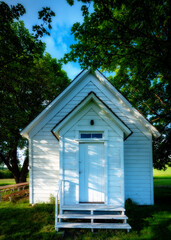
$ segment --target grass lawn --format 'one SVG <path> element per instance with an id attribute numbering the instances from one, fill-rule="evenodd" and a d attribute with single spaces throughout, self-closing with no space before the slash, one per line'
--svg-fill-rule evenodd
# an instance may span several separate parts
<path id="1" fill-rule="evenodd" d="M 158 185 L 159 186 L 167 186 L 171 185 L 171 167 L 169 167 L 165 170 L 167 171 L 162 171 L 154 169 L 153 170 L 153 176 L 154 182 L 154 186 Z"/>
<path id="2" fill-rule="evenodd" d="M 171 178 L 171 167 L 169 167 L 164 171 L 165 170 L 161 170 L 153 169 L 153 174 L 154 178 Z"/>
<path id="3" fill-rule="evenodd" d="M 126 213 L 129 218 L 129 222 L 132 227 L 132 229 L 129 234 L 122 230 L 97 230 L 94 234 L 89 230 L 73 230 L 75 229 L 66 230 L 63 239 L 70 240 L 105 240 L 103 239 L 112 240 L 170 240 L 171 232 L 171 208 L 170 204 L 171 200 L 171 188 L 155 188 L 155 206 L 138 206 L 132 203 L 127 204 Z M 15 203 L 6 202 L 0 203 L 0 240 L 36 240 L 41 239 L 45 240 L 58 239 L 62 239 L 61 234 L 57 234 L 54 229 L 54 205 L 50 204 L 39 204 L 33 207 L 26 201 Z"/>
<path id="4" fill-rule="evenodd" d="M 10 185 L 15 184 L 15 180 L 13 179 L 0 179 L 0 186 Z"/>
<path id="5" fill-rule="evenodd" d="M 0 186 L 10 185 L 15 184 L 16 184 L 14 179 L 10 178 L 11 179 L 0 179 Z M 27 179 L 27 183 L 29 181 L 28 177 Z"/>
<path id="6" fill-rule="evenodd" d="M 154 170 L 154 181 L 155 185 L 162 185 L 163 182 L 163 186 L 158 186 L 154 187 L 155 206 L 139 206 L 131 202 L 126 205 L 126 214 L 129 218 L 128 221 L 132 228 L 129 234 L 122 230 L 96 230 L 94 234 L 89 230 L 80 230 L 76 229 L 66 230 L 64 236 L 57 233 L 54 229 L 54 205 L 50 204 L 39 204 L 33 207 L 29 204 L 27 200 L 15 203 L 5 202 L 0 202 L 0 240 L 39 240 L 37 239 L 50 240 L 62 239 L 71 240 L 121 240 L 171 240 L 171 188 L 169 187 L 171 176 L 171 168 L 164 172 L 165 173 Z M 1 182 L 6 183 L 4 178 Z M 167 185 L 167 188 L 162 187 Z"/>

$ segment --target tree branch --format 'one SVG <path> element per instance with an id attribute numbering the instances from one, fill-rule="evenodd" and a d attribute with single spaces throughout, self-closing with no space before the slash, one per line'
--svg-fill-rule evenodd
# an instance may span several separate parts
<path id="1" fill-rule="evenodd" d="M 12 171 L 12 167 L 9 162 L 9 159 L 6 159 L 4 155 L 3 156 L 2 152 L 0 152 L 0 157 L 2 162 L 4 162 L 6 166 L 7 166 L 10 171 Z"/>

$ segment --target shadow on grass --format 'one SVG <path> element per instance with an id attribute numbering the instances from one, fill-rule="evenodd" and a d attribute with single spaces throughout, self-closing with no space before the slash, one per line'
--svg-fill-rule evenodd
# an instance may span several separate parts
<path id="1" fill-rule="evenodd" d="M 3 206 L 0 206 L 0 240 L 4 240 L 9 239 L 7 240 L 18 239 L 16 240 L 25 239 L 60 239 L 60 235 L 59 238 L 56 234 L 56 232 L 54 229 L 54 206 L 49 204 L 39 204 L 33 207 L 31 206 L 27 203 L 19 203 L 15 204 L 11 203 L 3 203 Z"/>
<path id="2" fill-rule="evenodd" d="M 156 240 L 170 240 L 171 232 L 171 208 L 170 204 L 171 200 L 171 189 L 155 188 L 155 206 L 139 206 L 131 202 L 127 203 L 126 210 L 127 208 L 126 214 L 129 218 L 129 224 L 131 225 L 132 229 L 130 233 L 126 233 L 126 231 L 106 230 L 99 230 L 92 234 L 90 230 L 80 229 L 82 230 L 74 229 L 66 230 L 65 233 L 64 239 L 69 240 L 91 240 L 89 239 L 97 240 L 95 239 L 101 240 L 105 239 L 112 240 Z M 0 240 L 20 240 L 27 239 L 31 240 L 44 239 L 42 240 L 62 239 L 62 234 L 57 234 L 54 228 L 54 205 L 46 204 L 39 204 L 33 207 L 28 204 L 28 202 L 24 203 L 19 203 L 14 204 L 10 203 L 0 203 Z"/>
<path id="3" fill-rule="evenodd" d="M 154 240 L 159 239 L 171 239 L 171 204 L 170 206 L 171 200 L 171 189 L 155 188 L 155 195 L 154 197 L 155 201 L 155 205 L 153 206 L 139 206 L 131 202 L 131 201 L 127 204 L 126 209 L 126 214 L 129 218 L 128 222 L 131 225 L 132 229 L 138 233 L 143 233 L 143 230 L 148 232 L 148 234 L 150 230 L 150 237 L 147 236 L 139 239 L 150 239 Z"/>

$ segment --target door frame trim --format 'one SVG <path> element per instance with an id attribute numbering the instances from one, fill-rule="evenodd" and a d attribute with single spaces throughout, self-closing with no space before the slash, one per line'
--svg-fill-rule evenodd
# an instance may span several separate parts
<path id="1" fill-rule="evenodd" d="M 104 205 L 108 205 L 108 172 L 108 130 L 103 130 L 104 134 L 104 138 L 102 139 L 94 139 L 84 140 L 80 138 L 80 131 L 78 130 L 76 130 L 75 133 L 75 138 L 77 142 L 77 154 L 76 158 L 77 162 L 77 166 L 78 182 L 78 188 L 76 196 L 76 204 L 82 204 L 79 200 L 79 188 L 80 184 L 79 179 L 79 144 L 82 143 L 104 143 L 104 151 L 105 169 L 104 173 L 105 177 L 105 188 L 104 195 L 105 193 L 104 200 Z M 85 129 L 85 133 L 87 131 L 92 131 L 93 129 L 91 130 Z M 98 129 L 101 131 L 102 131 L 102 129 Z M 99 204 L 102 205 L 102 203 Z M 82 131 L 84 130 L 80 130 Z M 97 131 L 96 129 L 95 131 Z"/>

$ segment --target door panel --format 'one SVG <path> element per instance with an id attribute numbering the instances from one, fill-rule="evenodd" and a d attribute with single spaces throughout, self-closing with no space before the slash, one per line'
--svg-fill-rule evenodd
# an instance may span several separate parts
<path id="1" fill-rule="evenodd" d="M 104 171 L 105 166 L 104 155 L 104 144 L 102 143 L 80 143 L 79 148 L 79 196 L 80 202 L 104 202 L 104 191 L 105 193 L 104 184 Z"/>

